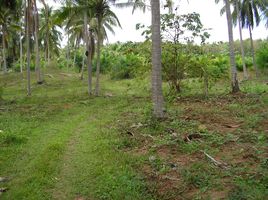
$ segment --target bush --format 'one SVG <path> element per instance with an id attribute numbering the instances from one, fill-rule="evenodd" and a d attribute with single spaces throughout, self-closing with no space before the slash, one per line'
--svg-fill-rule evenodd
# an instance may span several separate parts
<path id="1" fill-rule="evenodd" d="M 20 60 L 18 60 L 12 64 L 12 69 L 17 72 L 20 72 Z M 30 70 L 33 71 L 35 70 L 35 60 L 31 60 L 30 65 Z M 25 70 L 27 67 L 27 61 L 25 62 L 23 62 L 23 69 Z M 42 68 L 42 63 L 40 60 L 40 65 Z"/>
<path id="2" fill-rule="evenodd" d="M 256 55 L 256 60 L 258 67 L 264 69 L 268 69 L 268 43 L 265 43 L 257 50 Z"/>
<path id="3" fill-rule="evenodd" d="M 143 65 L 142 58 L 139 57 L 139 56 L 132 53 L 129 53 L 131 54 L 117 56 L 119 57 L 117 58 L 113 58 L 116 59 L 111 70 L 111 78 L 114 79 L 123 79 L 134 78 L 135 74 L 135 71 L 137 71 L 137 67 L 138 68 Z"/>
<path id="4" fill-rule="evenodd" d="M 243 63 L 242 58 L 239 54 L 239 56 L 236 56 L 236 64 L 237 70 L 242 72 L 243 70 Z M 245 64 L 247 68 L 247 69 L 252 68 L 253 64 L 253 61 L 251 57 L 245 57 Z"/>

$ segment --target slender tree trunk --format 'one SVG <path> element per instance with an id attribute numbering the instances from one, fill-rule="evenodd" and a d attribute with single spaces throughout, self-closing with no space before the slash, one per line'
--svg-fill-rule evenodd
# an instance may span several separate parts
<path id="1" fill-rule="evenodd" d="M 250 39 L 251 45 L 251 51 L 253 63 L 254 68 L 257 79 L 259 76 L 259 72 L 256 64 L 255 53 L 253 41 L 252 32 L 252 28 L 253 27 L 249 26 Z"/>
<path id="2" fill-rule="evenodd" d="M 20 31 L 20 69 L 21 75 L 23 72 L 23 53 L 22 38 L 22 31 Z"/>
<path id="3" fill-rule="evenodd" d="M 74 49 L 74 53 L 73 64 L 73 68 L 75 68 L 76 54 L 76 45 L 75 43 Z"/>
<path id="4" fill-rule="evenodd" d="M 89 37 L 87 24 L 88 22 L 87 18 L 87 14 L 85 11 L 84 16 L 84 21 L 85 37 L 86 45 L 86 49 L 88 53 L 87 58 L 88 77 L 88 94 L 91 95 L 92 93 L 92 68 L 91 51 L 89 45 Z"/>
<path id="5" fill-rule="evenodd" d="M 81 74 L 80 79 L 83 80 L 84 78 L 84 73 L 85 59 L 85 55 L 83 55 L 83 59 L 82 63 Z M 86 48 L 85 47 L 85 49 L 86 49 Z"/>
<path id="6" fill-rule="evenodd" d="M 76 57 L 76 53 L 74 51 L 74 57 L 73 64 L 73 68 L 75 68 Z"/>
<path id="7" fill-rule="evenodd" d="M 161 56 L 161 47 L 160 26 L 160 0 L 151 0 L 152 18 L 152 94 L 153 108 L 153 112 L 154 116 L 158 118 L 162 118 L 164 116 L 163 109 L 164 99 L 163 101 L 162 86 L 162 77 Z"/>
<path id="8" fill-rule="evenodd" d="M 34 1 L 35 5 L 34 6 L 35 11 L 34 15 L 35 25 L 35 49 L 36 57 L 35 64 L 35 68 L 37 79 L 37 83 L 42 83 L 41 73 L 40 66 L 40 62 L 39 45 L 39 27 L 38 22 L 39 24 L 38 19 L 38 12 L 37 8 L 36 1 Z"/>
<path id="9" fill-rule="evenodd" d="M 237 15 L 238 20 L 236 21 L 238 21 L 239 29 L 240 42 L 241 52 L 242 59 L 243 69 L 243 75 L 245 80 L 249 79 L 248 78 L 247 68 L 245 62 L 245 58 L 244 47 L 242 33 L 242 27 L 240 19 L 241 18 L 239 9 L 238 5 L 239 7 L 238 1 L 236 1 L 236 9 L 237 13 L 238 17 Z"/>
<path id="10" fill-rule="evenodd" d="M 48 62 L 48 66 L 50 63 L 50 51 L 49 42 L 48 44 L 48 55 L 47 53 L 48 58 L 47 56 Z"/>
<path id="11" fill-rule="evenodd" d="M 47 24 L 46 37 L 46 52 L 47 66 L 50 64 L 49 53 L 49 32 L 48 17 L 48 13 L 47 9 L 49 8 L 45 7 L 46 11 Z"/>
<path id="12" fill-rule="evenodd" d="M 2 34 L 3 32 L 2 37 L 2 42 L 3 50 L 2 48 L 3 58 L 3 63 L 4 61 L 3 69 L 4 73 L 7 73 L 7 66 L 6 55 L 6 51 L 5 36 L 5 32 L 4 28 L 5 30 L 4 26 L 3 29 Z"/>
<path id="13" fill-rule="evenodd" d="M 205 97 L 208 97 L 209 89 L 209 83 L 208 76 L 207 72 L 204 72 L 204 91 Z"/>
<path id="14" fill-rule="evenodd" d="M 100 74 L 100 50 L 101 46 L 100 48 L 101 44 L 101 20 L 100 18 L 96 19 L 98 20 L 98 31 L 97 35 L 98 33 L 97 38 L 98 36 L 97 41 L 97 60 L 96 75 L 96 82 L 95 95 L 98 96 L 99 96 L 99 92 L 100 88 L 99 84 Z"/>
<path id="15" fill-rule="evenodd" d="M 233 36 L 233 31 L 232 22 L 231 13 L 230 4 L 229 0 L 225 0 L 226 8 L 226 12 L 228 28 L 229 44 L 230 63 L 231 67 L 231 81 L 232 93 L 236 93 L 240 91 L 239 87 L 237 75 L 237 71 L 235 61 L 234 45 Z"/>
<path id="16" fill-rule="evenodd" d="M 69 64 L 70 56 L 69 43 L 69 28 L 67 31 L 67 68 L 69 71 Z"/>
<path id="17" fill-rule="evenodd" d="M 91 38 L 93 37 L 92 35 L 92 31 L 90 31 L 89 33 L 90 43 L 89 41 L 88 56 L 88 80 L 89 90 L 88 92 L 91 96 L 92 92 L 92 50 L 93 50 L 92 46 L 93 46 Z"/>
<path id="18" fill-rule="evenodd" d="M 30 27 L 29 23 L 30 13 L 29 15 L 30 11 L 30 0 L 27 0 L 28 3 L 27 4 L 28 8 L 26 9 L 28 9 L 26 13 L 27 26 L 26 27 L 26 40 L 27 56 L 27 95 L 30 96 L 31 94 L 31 88 L 30 83 L 31 85 L 30 78 Z"/>

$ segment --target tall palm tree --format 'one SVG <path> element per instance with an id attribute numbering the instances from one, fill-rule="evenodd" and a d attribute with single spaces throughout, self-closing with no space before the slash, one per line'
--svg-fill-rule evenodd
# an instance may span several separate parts
<path id="1" fill-rule="evenodd" d="M 32 7 L 33 5 L 31 0 L 27 0 L 27 5 L 25 15 L 26 15 L 25 19 L 26 23 L 26 39 L 27 57 L 27 95 L 30 96 L 31 94 L 31 87 L 30 70 L 30 51 L 30 43 L 31 27 L 33 19 L 32 14 Z"/>
<path id="2" fill-rule="evenodd" d="M 226 13 L 228 29 L 229 43 L 229 52 L 230 56 L 231 74 L 231 81 L 232 93 L 236 93 L 240 91 L 239 87 L 237 73 L 237 71 L 235 61 L 234 47 L 233 34 L 232 16 L 231 15 L 230 2 L 229 0 L 225 0 Z"/>
<path id="3" fill-rule="evenodd" d="M 23 43 L 22 41 L 23 29 L 21 28 L 19 36 L 20 44 L 20 71 L 23 77 Z M 25 2 L 21 2 L 21 4 L 19 10 L 20 10 L 19 12 L 19 16 L 22 17 L 24 15 L 26 7 L 26 3 Z M 20 21 L 20 26 L 23 27 L 24 23 L 23 24 L 23 19 L 18 20 Z"/>
<path id="4" fill-rule="evenodd" d="M 2 29 L 0 29 L 2 36 L 2 55 L 4 63 L 3 68 L 4 73 L 8 72 L 7 71 L 7 67 L 6 54 L 6 38 L 8 33 L 7 28 L 10 15 L 10 10 L 8 9 L 2 10 L 4 9 L 0 9 L 0 28 Z"/>
<path id="5" fill-rule="evenodd" d="M 39 44 L 39 17 L 37 5 L 36 1 L 34 1 L 34 25 L 35 41 L 35 59 L 36 57 L 35 64 L 35 69 L 37 77 L 37 83 L 40 84 L 43 82 L 41 75 L 40 62 Z"/>
<path id="6" fill-rule="evenodd" d="M 162 86 L 162 77 L 161 56 L 161 46 L 160 25 L 160 4 L 159 0 L 151 0 L 151 5 L 152 25 L 152 94 L 153 106 L 154 116 L 158 118 L 162 118 L 164 116 L 163 109 L 164 99 L 163 101 Z"/>
<path id="7" fill-rule="evenodd" d="M 90 45 L 89 38 L 89 37 L 92 38 L 92 34 L 91 29 L 89 34 L 88 21 L 88 14 L 85 10 L 84 12 L 84 27 L 85 35 L 84 33 L 85 38 L 87 57 L 88 76 L 88 94 L 91 95 L 92 93 L 92 45 Z"/>
<path id="8" fill-rule="evenodd" d="M 151 24 L 152 32 L 152 75 L 151 79 L 152 89 L 153 114 L 156 118 L 163 118 L 164 116 L 164 100 L 162 90 L 162 77 L 161 54 L 161 44 L 160 21 L 160 0 L 151 0 L 150 2 L 152 21 L 152 26 Z M 137 8 L 144 10 L 142 11 L 146 12 L 145 11 L 148 6 L 145 0 L 130 0 L 126 3 L 117 3 L 116 6 L 124 8 L 125 7 L 133 6 L 132 14 Z M 166 0 L 166 4 L 169 9 L 170 13 L 173 5 L 172 0 Z"/>
<path id="9" fill-rule="evenodd" d="M 112 12 L 108 3 L 108 0 L 96 0 L 91 3 L 91 5 L 94 15 L 95 18 L 96 16 L 97 24 L 97 59 L 96 78 L 96 82 L 95 95 L 97 96 L 99 95 L 99 91 L 100 67 L 100 59 L 101 49 L 101 45 L 103 38 L 102 30 L 105 25 L 108 29 L 113 31 L 111 26 L 116 26 L 117 24 L 120 28 L 121 27 L 120 23 L 117 17 L 114 12 Z"/>
<path id="10" fill-rule="evenodd" d="M 47 4 L 46 7 L 42 8 L 40 14 L 41 19 L 40 36 L 41 43 L 44 45 L 45 57 L 46 62 L 49 63 L 51 58 L 54 54 L 59 55 L 60 44 L 61 36 L 61 32 L 57 29 L 61 27 L 60 26 L 57 17 L 53 11 L 52 7 L 49 7 Z"/>
<path id="11" fill-rule="evenodd" d="M 87 60 L 86 60 L 88 72 L 88 94 L 91 95 L 92 93 L 92 61 L 93 43 L 91 42 L 93 37 L 92 30 L 89 25 L 90 25 L 90 21 L 92 18 L 92 10 L 90 6 L 90 1 L 86 0 L 73 0 L 72 4 L 69 6 L 65 6 L 61 8 L 58 12 L 58 18 L 63 22 L 65 21 L 66 26 L 67 30 L 71 25 L 70 24 L 74 22 L 74 21 L 79 22 L 79 26 L 81 26 L 81 22 L 83 22 L 84 31 L 84 36 L 83 38 L 86 45 Z"/>
<path id="12" fill-rule="evenodd" d="M 240 42 L 241 55 L 242 57 L 243 71 L 244 79 L 246 80 L 248 79 L 248 75 L 246 66 L 245 61 L 245 57 L 243 41 L 242 31 L 241 18 L 241 0 L 231 0 L 230 2 L 231 4 L 234 8 L 232 15 L 233 25 L 235 25 L 236 27 L 237 23 L 238 23 Z M 223 15 L 225 12 L 226 14 L 226 6 L 224 6 L 221 10 L 220 14 Z M 215 0 L 216 3 L 219 3 L 220 0 Z"/>
<path id="13" fill-rule="evenodd" d="M 233 0 L 232 3 L 235 9 L 234 10 L 233 15 L 232 13 L 234 25 L 236 25 L 238 23 L 239 32 L 240 42 L 241 54 L 242 58 L 243 70 L 244 79 L 246 80 L 248 79 L 248 75 L 247 68 L 245 62 L 245 54 L 243 40 L 242 32 L 241 17 L 241 0 Z"/>
<path id="14" fill-rule="evenodd" d="M 253 41 L 252 35 L 252 31 L 255 25 L 258 26 L 261 20 L 260 13 L 260 7 L 262 4 L 262 0 L 243 0 L 241 6 L 241 17 L 242 27 L 244 28 L 248 28 L 250 36 L 251 46 L 251 50 L 253 62 L 254 70 L 255 68 L 256 77 L 260 76 L 259 75 L 259 74 L 256 63 L 254 46 Z"/>
<path id="15" fill-rule="evenodd" d="M 15 13 L 8 8 L 2 7 L 0 7 L 0 32 L 2 36 L 2 55 L 4 63 L 3 68 L 4 73 L 8 72 L 7 71 L 7 64 L 6 55 L 8 47 L 8 44 L 11 40 L 12 42 L 17 41 L 13 38 L 16 37 L 16 31 L 21 30 L 21 27 L 16 24 Z M 13 45 L 14 50 L 15 49 L 15 45 Z"/>

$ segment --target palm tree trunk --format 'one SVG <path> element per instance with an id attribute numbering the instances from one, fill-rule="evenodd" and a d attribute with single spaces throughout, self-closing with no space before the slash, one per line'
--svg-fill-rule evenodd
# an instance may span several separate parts
<path id="1" fill-rule="evenodd" d="M 101 20 L 98 16 L 98 31 L 97 35 L 98 33 L 97 38 L 98 36 L 97 41 L 97 60 L 96 75 L 96 82 L 95 95 L 98 96 L 99 96 L 99 87 L 100 71 L 100 51 L 101 35 Z"/>
<path id="2" fill-rule="evenodd" d="M 232 20 L 231 13 L 230 4 L 229 0 L 225 0 L 226 8 L 226 12 L 228 28 L 229 44 L 230 63 L 231 67 L 231 81 L 232 93 L 236 93 L 240 91 L 239 87 L 237 75 L 237 71 L 235 61 L 234 45 L 233 36 Z"/>
<path id="3" fill-rule="evenodd" d="M 73 67 L 74 68 L 75 68 L 76 56 L 76 52 L 74 52 Z"/>
<path id="4" fill-rule="evenodd" d="M 22 31 L 20 31 L 20 72 L 23 73 L 23 53 L 22 38 Z"/>
<path id="5" fill-rule="evenodd" d="M 37 83 L 41 84 L 42 82 L 40 67 L 40 62 L 39 45 L 39 40 L 38 42 L 39 37 L 39 33 L 38 18 L 38 12 L 37 8 L 36 1 L 34 1 L 35 5 L 34 4 L 35 8 L 34 18 L 35 22 L 35 49 L 36 57 L 35 64 L 35 68 L 37 79 Z"/>
<path id="6" fill-rule="evenodd" d="M 2 44 L 3 48 L 2 50 L 3 56 L 3 63 L 4 61 L 3 69 L 4 73 L 7 73 L 7 66 L 6 55 L 6 51 L 5 36 L 5 32 L 4 28 L 5 30 L 4 26 L 3 29 L 2 34 L 3 32 L 2 37 L 2 42 L 3 46 Z"/>
<path id="7" fill-rule="evenodd" d="M 242 58 L 243 70 L 244 79 L 247 80 L 248 78 L 247 67 L 246 69 L 245 58 L 244 47 L 243 42 L 242 31 L 242 27 L 240 19 L 241 16 L 240 15 L 239 7 L 238 7 L 239 5 L 237 0 L 236 3 L 236 9 L 238 17 L 236 18 L 238 18 L 239 32 L 240 40 L 241 54 Z"/>
<path id="8" fill-rule="evenodd" d="M 84 78 L 84 73 L 85 59 L 85 55 L 83 55 L 83 59 L 82 63 L 81 74 L 80 79 L 83 80 Z M 85 49 L 86 49 L 86 48 L 85 47 Z"/>
<path id="9" fill-rule="evenodd" d="M 74 53 L 73 64 L 73 68 L 75 68 L 76 55 L 76 51 L 77 43 L 75 43 L 74 48 Z"/>
<path id="10" fill-rule="evenodd" d="M 26 30 L 26 40 L 27 56 L 27 95 L 30 96 L 31 94 L 31 88 L 30 83 L 31 85 L 30 78 L 30 24 L 29 26 L 30 20 L 29 21 L 30 14 L 29 16 L 30 8 L 30 0 L 27 0 L 28 4 L 27 2 L 28 9 L 26 16 L 27 23 Z"/>
<path id="11" fill-rule="evenodd" d="M 259 74 L 258 69 L 256 64 L 255 53 L 253 41 L 252 34 L 252 29 L 250 25 L 249 25 L 248 29 L 249 28 L 250 37 L 251 47 L 251 51 L 253 63 L 254 68 L 256 75 L 257 79 L 259 76 Z"/>
<path id="12" fill-rule="evenodd" d="M 67 68 L 69 71 L 69 61 L 70 57 L 69 44 L 69 28 L 67 31 Z"/>
<path id="13" fill-rule="evenodd" d="M 84 17 L 84 21 L 85 37 L 86 45 L 86 49 L 88 53 L 87 58 L 88 75 L 88 94 L 91 95 L 92 93 L 92 68 L 91 53 L 89 45 L 89 37 L 87 25 L 88 21 L 87 18 L 87 14 L 85 10 Z"/>
<path id="14" fill-rule="evenodd" d="M 48 27 L 48 22 L 47 23 L 46 38 L 46 57 L 47 65 L 51 64 L 50 63 L 49 54 L 49 27 L 48 29 L 49 25 Z M 46 11 L 47 19 L 48 20 L 48 15 L 47 12 L 49 11 Z"/>
<path id="15" fill-rule="evenodd" d="M 152 93 L 153 109 L 153 113 L 156 118 L 161 118 L 164 116 L 163 109 L 164 99 L 163 101 L 162 86 L 162 77 L 161 56 L 161 47 L 160 26 L 160 4 L 159 0 L 151 0 L 152 18 Z"/>

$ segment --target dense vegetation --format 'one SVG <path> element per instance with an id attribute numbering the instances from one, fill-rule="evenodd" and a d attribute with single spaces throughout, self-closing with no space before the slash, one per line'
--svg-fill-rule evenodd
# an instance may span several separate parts
<path id="1" fill-rule="evenodd" d="M 40 0 L 41 6 L 34 0 L 0 0 L 0 43 L 1 47 L 0 60 L 1 67 L 0 80 L 0 199 L 71 199 L 79 200 L 94 199 L 138 199 L 223 199 L 238 200 L 242 199 L 259 200 L 266 199 L 268 195 L 268 78 L 268 39 L 253 41 L 252 36 L 252 29 L 268 19 L 268 5 L 266 0 L 224 0 L 224 6 L 220 12 L 227 17 L 229 42 L 207 43 L 211 32 L 202 24 L 199 13 L 177 14 L 178 7 L 173 6 L 177 3 L 169 0 L 162 6 L 169 9 L 160 14 L 160 0 L 149 1 L 152 14 L 152 26 L 147 27 L 138 23 L 135 28 L 143 30 L 144 42 L 133 42 L 106 44 L 107 32 L 120 25 L 120 21 L 110 7 L 113 2 L 119 7 L 133 6 L 133 11 L 138 8 L 147 9 L 148 1 L 131 0 L 126 3 L 104 0 L 81 0 L 59 1 L 60 8 L 56 10 L 49 6 L 46 1 Z M 240 33 L 240 40 L 234 41 L 232 27 L 237 24 L 240 30 L 247 27 L 251 38 L 244 40 Z M 67 40 L 63 46 L 63 35 Z"/>

